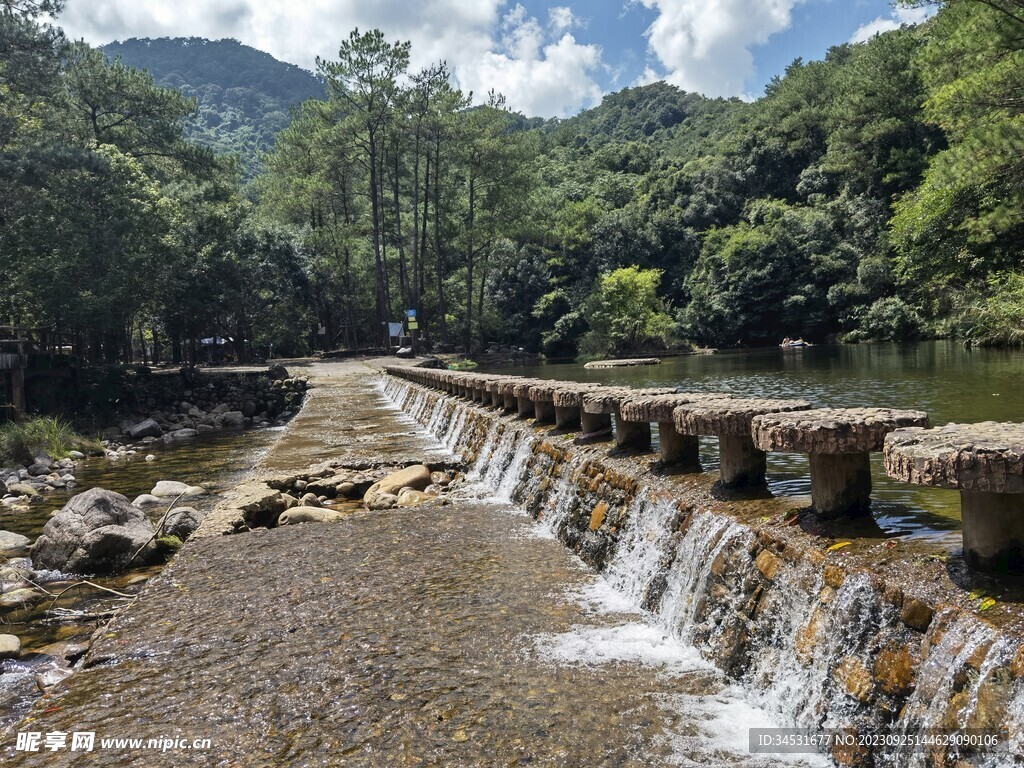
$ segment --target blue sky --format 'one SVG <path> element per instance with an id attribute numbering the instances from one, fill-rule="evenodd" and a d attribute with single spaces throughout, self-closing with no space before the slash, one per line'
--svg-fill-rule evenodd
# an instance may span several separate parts
<path id="1" fill-rule="evenodd" d="M 832 46 L 924 19 L 924 12 L 894 9 L 887 0 L 502 0 L 174 0 L 70 0 L 60 22 L 72 36 L 97 44 L 130 37 L 193 36 L 212 38 L 233 37 L 287 61 L 312 69 L 317 56 L 330 57 L 353 27 L 381 29 L 394 39 L 412 40 L 414 67 L 445 58 L 461 88 L 482 96 L 492 88 L 504 93 L 513 107 L 533 116 L 569 116 L 598 102 L 604 94 L 625 87 L 664 79 L 685 89 L 710 95 L 756 98 L 773 76 L 780 74 L 794 58 L 818 59 Z"/>

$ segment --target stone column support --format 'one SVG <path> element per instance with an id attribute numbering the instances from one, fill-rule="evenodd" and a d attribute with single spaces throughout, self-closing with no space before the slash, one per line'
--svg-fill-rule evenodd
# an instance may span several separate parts
<path id="1" fill-rule="evenodd" d="M 961 491 L 964 557 L 970 567 L 981 570 L 1004 573 L 1010 572 L 1019 573 L 1024 572 L 1024 493 L 990 493 L 970 491 Z"/>
<path id="2" fill-rule="evenodd" d="M 872 486 L 869 453 L 809 454 L 812 506 L 819 516 L 829 518 L 863 515 L 870 512 Z"/>
<path id="3" fill-rule="evenodd" d="M 675 466 L 700 471 L 699 437 L 679 433 L 675 428 L 674 422 L 659 422 L 659 439 L 661 459 L 665 466 Z"/>
<path id="4" fill-rule="evenodd" d="M 764 486 L 766 481 L 766 453 L 756 448 L 751 437 L 747 435 L 736 435 L 724 434 L 719 436 L 720 466 L 721 483 L 724 488 L 742 488 Z"/>
<path id="5" fill-rule="evenodd" d="M 620 411 L 616 409 L 615 420 L 615 437 L 617 447 L 625 450 L 650 451 L 652 446 L 652 435 L 650 422 L 628 422 L 623 419 Z"/>

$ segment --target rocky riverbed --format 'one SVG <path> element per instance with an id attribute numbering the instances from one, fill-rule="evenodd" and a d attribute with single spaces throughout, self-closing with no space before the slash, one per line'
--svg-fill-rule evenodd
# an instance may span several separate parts
<path id="1" fill-rule="evenodd" d="M 90 645 L 95 630 L 135 598 L 149 578 L 161 570 L 168 554 L 186 537 L 216 505 L 224 492 L 233 487 L 281 433 L 282 412 L 270 426 L 251 430 L 227 429 L 205 431 L 190 440 L 168 441 L 157 439 L 107 458 L 73 456 L 33 468 L 22 466 L 0 474 L 0 483 L 14 477 L 0 504 L 0 637 L 0 700 L 0 726 L 14 718 L 43 691 L 62 679 Z M 131 529 L 148 541 L 170 504 L 177 504 L 165 521 L 157 542 L 124 573 L 109 573 L 110 569 L 33 562 L 31 546 L 72 499 L 99 487 L 118 491 L 131 511 Z M 123 527 L 116 526 L 90 541 L 90 548 L 99 551 L 112 544 L 132 542 Z"/>

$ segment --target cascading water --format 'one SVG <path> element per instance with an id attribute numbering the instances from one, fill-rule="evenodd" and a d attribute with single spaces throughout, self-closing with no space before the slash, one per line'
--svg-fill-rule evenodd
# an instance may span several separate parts
<path id="1" fill-rule="evenodd" d="M 747 717 L 814 729 L 852 727 L 920 735 L 934 729 L 1007 727 L 1013 740 L 1009 755 L 1024 753 L 1024 679 L 1012 685 L 1006 681 L 1017 645 L 977 622 L 962 618 L 952 622 L 918 668 L 913 685 L 899 690 L 899 674 L 880 686 L 875 679 L 881 659 L 894 658 L 896 668 L 908 643 L 921 643 L 901 622 L 898 610 L 884 600 L 866 575 L 848 574 L 841 584 L 823 584 L 821 571 L 802 561 L 788 562 L 775 573 L 766 589 L 749 554 L 759 548 L 751 530 L 727 517 L 707 511 L 683 511 L 675 501 L 640 492 L 632 496 L 617 543 L 604 562 L 599 584 L 621 596 L 616 610 L 646 611 L 643 625 L 627 625 L 631 632 L 670 636 L 710 660 L 743 685 Z M 438 395 L 396 380 L 384 390 L 455 453 L 480 445 L 467 477 L 487 499 L 528 505 L 546 532 L 566 539 L 574 516 L 584 502 L 579 480 L 586 457 L 568 455 L 560 464 L 538 450 L 541 440 L 529 431 L 488 419 L 485 433 L 457 398 Z M 926 751 L 883 748 L 874 752 L 876 766 L 931 766 Z M 988 766 L 1015 765 L 1003 754 L 973 763 Z M 990 723 L 992 712 L 1000 712 L 1008 722 Z"/>

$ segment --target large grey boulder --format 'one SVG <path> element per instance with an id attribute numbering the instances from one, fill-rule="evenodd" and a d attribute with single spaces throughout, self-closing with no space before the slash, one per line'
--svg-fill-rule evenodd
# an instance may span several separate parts
<path id="1" fill-rule="evenodd" d="M 4 480 L 0 479 L 0 496 L 4 496 L 8 493 L 8 489 L 6 484 Z"/>
<path id="2" fill-rule="evenodd" d="M 193 508 L 188 507 L 174 508 L 167 516 L 163 527 L 164 535 L 174 536 L 183 541 L 187 540 L 198 528 L 204 518 L 205 514 Z"/>
<path id="3" fill-rule="evenodd" d="M 129 434 L 132 439 L 142 439 L 148 437 L 161 437 L 163 434 L 163 430 L 157 422 L 153 419 L 148 419 L 134 426 L 129 430 Z"/>
<path id="4" fill-rule="evenodd" d="M 225 428 L 240 428 L 245 426 L 245 417 L 243 411 L 229 411 L 224 414 L 222 418 L 222 423 Z"/>
<path id="5" fill-rule="evenodd" d="M 155 530 L 143 511 L 134 506 L 122 495 L 101 489 L 92 489 L 72 498 L 45 526 L 41 535 L 32 548 L 32 561 L 35 568 L 81 573 L 110 573 L 124 570 L 135 553 L 143 549 L 133 563 L 142 565 L 152 560 L 155 550 L 150 542 Z"/>

